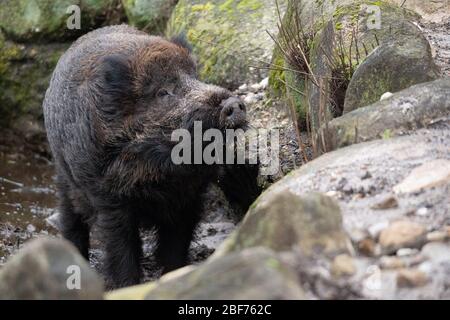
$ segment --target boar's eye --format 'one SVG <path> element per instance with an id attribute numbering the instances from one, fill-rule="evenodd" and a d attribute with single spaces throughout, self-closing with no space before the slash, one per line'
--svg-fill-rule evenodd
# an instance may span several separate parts
<path id="1" fill-rule="evenodd" d="M 160 98 L 164 97 L 169 96 L 171 95 L 168 90 L 164 89 L 159 89 L 156 95 L 156 96 Z"/>

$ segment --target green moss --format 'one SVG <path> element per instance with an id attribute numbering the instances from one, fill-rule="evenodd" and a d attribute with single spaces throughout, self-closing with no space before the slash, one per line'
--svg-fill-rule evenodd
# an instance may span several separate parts
<path id="1" fill-rule="evenodd" d="M 117 0 L 60 0 L 56 1 L 52 0 L 2 0 L 0 3 L 0 28 L 7 34 L 10 39 L 24 41 L 39 41 L 46 42 L 50 40 L 73 39 L 77 37 L 84 32 L 98 26 L 103 22 L 103 17 L 108 15 L 111 12 L 117 13 L 115 4 Z M 79 5 L 81 9 L 81 30 L 69 30 L 67 27 L 67 20 L 71 14 L 66 11 L 72 5 Z M 120 21 L 109 21 L 111 24 L 117 23 Z"/>
<path id="2" fill-rule="evenodd" d="M 226 11 L 227 13 L 231 13 L 236 9 L 242 12 L 247 12 L 260 9 L 262 6 L 262 2 L 258 0 L 244 0 L 238 1 L 232 0 L 228 0 L 219 6 L 220 11 Z"/>
<path id="3" fill-rule="evenodd" d="M 266 266 L 272 269 L 276 269 L 277 270 L 279 269 L 281 265 L 279 261 L 278 260 L 274 258 L 269 258 L 271 259 L 266 260 Z"/>
<path id="4" fill-rule="evenodd" d="M 192 6 L 192 12 L 206 12 L 210 11 L 215 8 L 214 4 L 208 2 L 204 4 L 197 4 Z"/>
<path id="5" fill-rule="evenodd" d="M 168 26 L 166 34 L 170 36 L 183 32 L 187 34 L 188 40 L 193 44 L 194 54 L 199 58 L 199 74 L 202 80 L 233 89 L 245 82 L 260 81 L 259 70 L 249 70 L 250 66 L 258 65 L 254 57 L 266 59 L 268 48 L 273 48 L 274 44 L 267 36 L 265 30 L 271 27 L 267 24 L 273 19 L 272 29 L 275 24 L 276 17 L 272 16 L 273 10 L 274 4 L 270 4 L 257 0 L 243 0 L 239 1 L 227 0 L 180 0 L 173 13 Z"/>
<path id="6" fill-rule="evenodd" d="M 304 96 L 299 92 L 305 92 L 305 81 L 303 76 L 287 70 L 286 75 L 286 80 L 287 86 L 286 90 L 288 99 L 289 99 L 288 103 L 293 103 L 294 106 L 297 113 L 298 119 L 301 124 L 303 124 L 306 122 L 307 110 L 307 104 Z"/>
<path id="7" fill-rule="evenodd" d="M 393 134 L 391 130 L 389 129 L 387 129 L 383 132 L 382 137 L 382 138 L 386 140 L 392 138 L 393 136 Z"/>
<path id="8" fill-rule="evenodd" d="M 269 75 L 269 86 L 271 89 L 273 94 L 278 97 L 282 96 L 286 93 L 286 89 L 285 82 L 286 81 L 285 74 L 285 62 L 283 57 L 279 48 L 276 48 L 274 52 L 273 59 L 271 66 L 272 70 L 270 70 Z"/>
<path id="9" fill-rule="evenodd" d="M 0 33 L 0 126 L 7 127 L 17 118 L 25 114 L 29 114 L 36 119 L 42 118 L 42 103 L 46 89 L 47 89 L 51 74 L 62 52 L 66 49 L 67 45 L 48 45 L 20 46 L 5 40 Z"/>
<path id="10" fill-rule="evenodd" d="M 233 0 L 228 0 L 219 6 L 219 9 L 222 11 L 226 11 L 228 12 L 234 9 L 235 5 L 235 1 Z"/>
<path id="11" fill-rule="evenodd" d="M 166 24 L 174 7 L 175 7 L 177 0 L 122 0 L 122 2 L 129 24 L 153 34 L 162 34 L 165 30 Z"/>
<path id="12" fill-rule="evenodd" d="M 259 0 L 241 0 L 238 4 L 237 6 L 238 10 L 257 10 L 261 8 L 262 6 L 262 2 Z"/>

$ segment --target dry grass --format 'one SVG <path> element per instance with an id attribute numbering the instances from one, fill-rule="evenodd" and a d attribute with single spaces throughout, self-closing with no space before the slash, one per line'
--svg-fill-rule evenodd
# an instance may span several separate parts
<path id="1" fill-rule="evenodd" d="M 329 110 L 333 118 L 342 116 L 346 91 L 357 66 L 368 56 L 369 51 L 363 42 L 359 43 L 360 33 L 359 26 L 357 21 L 346 28 L 336 29 L 334 21 L 331 21 L 334 36 L 331 51 L 321 47 L 317 49 L 325 58 L 325 62 L 331 73 L 327 76 L 318 76 L 313 70 L 311 60 L 312 45 L 318 33 L 313 20 L 310 27 L 305 27 L 301 17 L 301 0 L 290 0 L 288 6 L 293 9 L 289 22 L 282 20 L 278 4 L 278 37 L 270 35 L 287 63 L 287 67 L 270 65 L 271 70 L 291 72 L 300 79 L 313 86 L 319 90 L 319 108 L 318 127 L 324 128 L 321 137 L 313 137 L 311 133 L 311 123 L 309 95 L 311 88 L 308 84 L 304 92 L 294 87 L 282 79 L 276 79 L 285 85 L 287 89 L 291 90 L 305 97 L 306 109 L 306 130 L 308 134 L 309 143 L 313 146 L 313 155 L 319 155 L 319 149 L 323 152 L 328 150 L 326 143 L 329 134 L 327 126 Z M 288 103 L 292 120 L 298 131 L 298 116 L 295 104 L 291 99 Z M 299 131 L 297 133 L 298 141 L 304 160 L 308 160 L 304 151 L 304 144 L 301 140 Z M 318 149 L 317 142 L 321 143 L 323 147 Z M 379 44 L 378 40 L 375 36 L 376 43 Z"/>

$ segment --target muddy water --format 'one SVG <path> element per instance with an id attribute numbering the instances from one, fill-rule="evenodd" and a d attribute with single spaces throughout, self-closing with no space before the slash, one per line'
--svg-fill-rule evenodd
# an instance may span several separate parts
<path id="1" fill-rule="evenodd" d="M 55 235 L 57 231 L 46 222 L 46 218 L 55 213 L 56 201 L 54 179 L 54 171 L 52 165 L 46 160 L 36 155 L 25 156 L 21 154 L 4 154 L 0 153 L 0 265 L 27 240 L 40 235 Z"/>

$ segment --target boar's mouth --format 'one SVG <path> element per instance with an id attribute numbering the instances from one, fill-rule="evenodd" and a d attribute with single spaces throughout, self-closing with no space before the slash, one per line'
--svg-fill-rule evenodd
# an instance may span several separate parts
<path id="1" fill-rule="evenodd" d="M 235 97 L 231 97 L 223 101 L 220 105 L 221 109 L 219 119 L 220 127 L 226 129 L 246 129 L 248 125 L 246 110 L 246 106 L 239 98 Z"/>
<path id="2" fill-rule="evenodd" d="M 237 119 L 222 119 L 222 117 L 219 121 L 219 128 L 222 130 L 231 129 L 235 130 L 240 129 L 247 130 L 249 126 L 249 124 L 246 116 L 244 116 Z"/>

